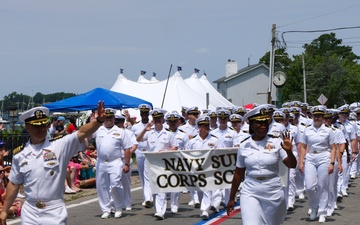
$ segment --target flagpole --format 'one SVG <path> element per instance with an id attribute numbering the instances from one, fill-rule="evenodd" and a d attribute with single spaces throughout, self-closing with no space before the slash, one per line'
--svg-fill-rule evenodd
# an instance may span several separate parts
<path id="1" fill-rule="evenodd" d="M 172 68 L 172 63 L 171 65 L 169 71 L 167 80 L 165 89 L 163 98 L 161 108 L 163 108 L 165 98 L 168 84 L 171 72 Z"/>

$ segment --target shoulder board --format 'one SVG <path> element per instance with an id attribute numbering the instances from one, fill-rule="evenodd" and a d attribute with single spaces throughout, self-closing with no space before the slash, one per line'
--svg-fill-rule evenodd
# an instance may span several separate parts
<path id="1" fill-rule="evenodd" d="M 344 123 L 339 121 L 338 122 L 339 124 L 344 125 Z"/>
<path id="2" fill-rule="evenodd" d="M 169 128 L 165 128 L 166 131 L 171 132 L 172 132 Z"/>
<path id="3" fill-rule="evenodd" d="M 331 126 L 329 125 L 325 125 L 326 127 L 331 128 Z"/>
<path id="4" fill-rule="evenodd" d="M 230 130 L 236 130 L 232 127 L 229 127 Z"/>
<path id="5" fill-rule="evenodd" d="M 218 138 L 218 137 L 212 134 L 210 135 L 213 137 Z"/>
<path id="6" fill-rule="evenodd" d="M 244 133 L 250 134 L 249 133 L 249 131 L 243 130 L 241 131 Z"/>
<path id="7" fill-rule="evenodd" d="M 196 135 L 195 135 L 191 137 L 190 140 L 198 136 Z"/>
<path id="8" fill-rule="evenodd" d="M 248 136 L 248 137 L 241 141 L 240 143 L 242 143 L 249 139 L 251 136 Z"/>
<path id="9" fill-rule="evenodd" d="M 23 144 L 19 146 L 13 150 L 13 155 L 15 155 L 22 151 L 25 147 L 25 144 Z"/>
<path id="10" fill-rule="evenodd" d="M 341 127 L 334 125 L 333 127 L 338 129 L 339 128 Z"/>
<path id="11" fill-rule="evenodd" d="M 140 121 L 138 121 L 134 124 L 136 124 L 140 123 Z"/>
<path id="12" fill-rule="evenodd" d="M 187 133 L 181 129 L 178 129 L 180 132 Z"/>
<path id="13" fill-rule="evenodd" d="M 269 137 L 274 138 L 279 138 L 280 136 L 269 134 L 268 135 Z"/>
<path id="14" fill-rule="evenodd" d="M 59 135 L 54 137 L 49 140 L 50 142 L 55 141 L 62 138 L 66 136 L 66 134 L 62 135 Z"/>

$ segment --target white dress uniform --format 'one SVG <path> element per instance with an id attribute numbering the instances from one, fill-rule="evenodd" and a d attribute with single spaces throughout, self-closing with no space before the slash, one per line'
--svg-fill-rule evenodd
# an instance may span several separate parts
<path id="1" fill-rule="evenodd" d="M 296 168 L 290 168 L 289 171 L 289 181 L 288 200 L 288 206 L 293 206 L 295 202 L 296 190 L 296 177 L 299 172 L 300 174 L 298 167 Z M 292 151 L 295 157 L 298 158 L 298 152 L 297 145 L 300 141 L 301 143 L 301 134 L 299 131 L 298 127 L 294 126 L 289 123 L 288 126 L 285 127 L 287 132 L 289 132 L 291 138 L 295 138 L 293 140 Z"/>
<path id="2" fill-rule="evenodd" d="M 129 172 L 125 174 L 122 175 L 121 184 L 122 182 L 122 195 L 123 203 L 122 207 L 124 207 L 127 209 L 131 209 L 132 204 L 131 193 L 131 184 L 132 164 L 132 159 L 130 156 L 130 161 Z M 138 143 L 136 140 L 135 134 L 130 130 L 128 129 L 124 129 L 128 138 L 130 139 L 130 142 L 132 146 Z M 122 155 L 121 156 L 124 166 L 126 164 L 124 151 L 121 151 Z"/>
<path id="3" fill-rule="evenodd" d="M 145 190 L 144 187 L 145 183 L 144 182 L 144 175 L 145 159 L 145 155 L 142 153 L 147 151 L 147 142 L 145 141 L 141 141 L 143 142 L 138 142 L 138 146 L 135 152 L 136 156 L 136 160 L 138 171 L 139 176 L 142 186 L 143 190 Z M 139 133 L 143 130 L 146 125 L 146 123 L 139 122 L 139 123 L 133 125 L 131 129 L 134 133 L 136 137 L 137 137 Z M 144 200 L 145 198 L 145 193 L 143 191 L 144 196 Z M 151 201 L 153 200 L 151 199 L 150 199 Z"/>
<path id="4" fill-rule="evenodd" d="M 66 174 L 66 170 L 69 162 L 73 155 L 85 148 L 85 144 L 78 141 L 77 131 L 71 134 L 53 141 L 48 138 L 42 144 L 33 145 L 27 142 L 25 146 L 15 149 L 9 179 L 13 184 L 24 184 L 25 202 L 22 208 L 21 215 L 21 224 L 67 224 L 67 213 L 65 205 L 63 201 L 64 189 L 64 182 Z"/>
<path id="5" fill-rule="evenodd" d="M 194 137 L 195 136 L 198 134 L 198 129 L 197 125 L 192 125 L 188 122 L 184 125 L 178 128 L 186 132 L 187 135 L 190 136 Z M 200 199 L 197 191 L 190 191 L 191 199 L 192 199 L 191 201 L 195 206 L 200 204 L 199 199 Z"/>
<path id="6" fill-rule="evenodd" d="M 304 168 L 306 191 L 310 208 L 314 212 L 318 211 L 318 215 L 326 216 L 326 209 L 328 204 L 329 194 L 329 177 L 328 170 L 330 163 L 331 149 L 331 145 L 335 143 L 334 133 L 331 128 L 327 128 L 323 123 L 319 128 L 316 128 L 312 125 L 306 128 L 301 142 L 307 145 L 308 151 L 305 156 L 306 160 L 305 161 Z"/>
<path id="7" fill-rule="evenodd" d="M 186 123 L 186 124 L 179 127 L 179 129 L 180 129 L 186 132 L 188 136 L 189 135 L 194 136 L 198 134 L 198 129 L 197 125 L 193 125 L 189 124 L 189 122 Z"/>
<path id="8" fill-rule="evenodd" d="M 182 150 L 186 149 L 187 144 L 189 140 L 188 135 L 183 131 L 179 129 L 178 129 L 174 132 L 172 132 L 175 136 L 178 146 L 178 150 Z M 179 205 L 180 192 L 171 192 L 170 197 L 170 206 L 171 212 L 175 213 L 178 211 Z"/>
<path id="9" fill-rule="evenodd" d="M 100 207 L 103 213 L 110 213 L 112 205 L 111 204 L 111 198 L 113 201 L 114 206 L 117 211 L 121 211 L 123 198 L 122 200 L 121 192 L 122 184 L 121 185 L 122 172 L 124 165 L 122 159 L 122 152 L 125 149 L 131 148 L 132 145 L 130 139 L 126 134 L 124 130 L 114 125 L 112 128 L 108 128 L 101 126 L 92 136 L 96 139 L 97 151 L 96 176 L 96 187 L 98 195 Z"/>
<path id="10" fill-rule="evenodd" d="M 235 146 L 236 142 L 235 143 L 237 136 L 238 136 L 236 132 L 233 128 L 227 127 L 226 129 L 222 130 L 219 128 L 216 129 L 210 132 L 212 134 L 217 137 L 218 137 L 218 145 L 222 147 L 220 148 L 232 148 Z M 230 188 L 227 188 L 222 190 L 221 189 L 222 201 L 225 205 L 229 201 L 230 193 Z M 219 209 L 218 207 L 215 209 Z"/>
<path id="11" fill-rule="evenodd" d="M 207 137 L 203 140 L 199 135 L 194 136 L 192 139 L 190 139 L 186 148 L 187 150 L 196 149 L 211 149 L 220 148 L 223 146 L 219 146 L 218 138 L 215 136 L 209 133 Z M 220 190 L 216 190 L 212 191 L 209 191 L 203 192 L 203 196 L 201 200 L 201 203 L 200 210 L 208 212 L 212 205 L 215 209 L 219 209 L 220 204 L 221 200 Z"/>
<path id="12" fill-rule="evenodd" d="M 168 132 L 164 127 L 162 130 L 155 130 L 147 131 L 142 140 L 147 142 L 147 147 L 149 152 L 157 152 L 161 150 L 164 150 L 176 147 L 179 147 L 175 136 L 172 132 Z M 155 206 L 156 214 L 161 214 L 163 218 L 164 214 L 165 215 L 167 203 L 166 193 L 156 193 L 153 197 L 155 197 Z M 152 197 L 150 182 L 148 170 L 145 163 L 144 179 L 145 185 L 144 187 L 145 201 L 151 201 Z"/>
<path id="13" fill-rule="evenodd" d="M 357 173 L 358 163 L 357 164 L 358 160 L 358 154 L 356 154 L 355 159 L 351 161 L 350 175 L 351 178 L 354 179 L 355 179 Z M 358 137 L 359 129 L 358 131 L 358 126 L 356 122 L 357 121 L 349 121 L 349 125 L 350 123 L 353 127 L 354 132 L 355 130 L 355 137 Z"/>
<path id="14" fill-rule="evenodd" d="M 338 183 L 339 174 L 338 167 L 338 162 L 336 157 L 334 168 L 334 172 L 330 174 L 329 187 L 329 201 L 327 209 L 327 215 L 331 215 L 334 212 L 336 201 L 337 203 L 338 187 L 337 188 Z M 343 133 L 340 128 L 336 128 L 332 125 L 332 129 L 334 133 L 335 143 L 338 145 L 347 143 L 346 142 L 346 141 Z"/>
<path id="15" fill-rule="evenodd" d="M 349 164 L 348 162 L 347 164 L 347 155 L 345 151 L 342 158 L 343 173 L 342 174 L 339 178 L 338 182 L 340 182 L 340 186 L 342 186 L 337 190 L 343 195 L 347 195 L 346 188 L 347 190 L 349 182 L 350 176 L 350 171 L 352 164 L 352 159 Z M 340 124 L 343 126 L 343 132 L 348 144 L 348 148 L 350 156 L 350 158 L 351 160 L 351 158 L 352 148 L 351 143 L 355 138 L 357 134 L 357 132 L 353 125 L 347 120 L 346 119 L 345 123 L 334 124 L 337 126 L 340 126 Z"/>
<path id="16" fill-rule="evenodd" d="M 240 200 L 242 219 L 242 224 L 245 225 L 261 224 L 276 225 L 280 224 L 284 221 L 286 213 L 286 201 L 280 177 L 278 176 L 279 168 L 279 161 L 283 161 L 287 156 L 287 152 L 281 148 L 281 138 L 273 138 L 268 136 L 260 141 L 255 141 L 250 137 L 240 144 L 238 152 L 236 167 L 241 168 L 246 168 L 246 175 L 240 193 Z"/>

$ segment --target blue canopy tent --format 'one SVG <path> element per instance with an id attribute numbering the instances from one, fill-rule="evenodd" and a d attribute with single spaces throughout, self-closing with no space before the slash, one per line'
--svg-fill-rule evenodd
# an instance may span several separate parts
<path id="1" fill-rule="evenodd" d="M 66 112 L 75 111 L 96 110 L 99 99 L 100 100 L 104 101 L 105 107 L 108 108 L 120 109 L 129 108 L 137 108 L 141 104 L 148 104 L 151 106 L 153 105 L 149 102 L 135 97 L 120 93 L 101 88 L 97 88 L 85 93 L 59 101 L 43 105 L 51 111 Z"/>

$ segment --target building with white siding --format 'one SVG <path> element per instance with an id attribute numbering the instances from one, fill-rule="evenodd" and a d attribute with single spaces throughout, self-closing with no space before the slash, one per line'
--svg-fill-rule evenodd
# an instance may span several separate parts
<path id="1" fill-rule="evenodd" d="M 269 67 L 262 63 L 248 66 L 239 70 L 237 68 L 237 64 L 235 60 L 230 60 L 230 58 L 226 64 L 226 76 L 212 82 L 217 84 L 217 89 L 223 96 L 231 101 L 235 105 L 242 106 L 251 103 L 265 104 L 268 100 L 269 78 Z M 276 88 L 272 83 L 272 95 L 271 93 L 273 103 L 277 101 L 276 96 Z"/>

